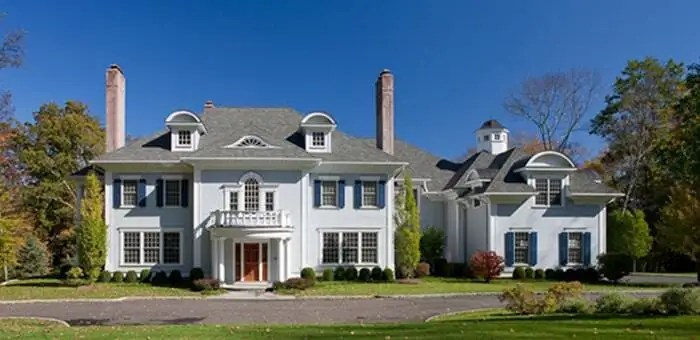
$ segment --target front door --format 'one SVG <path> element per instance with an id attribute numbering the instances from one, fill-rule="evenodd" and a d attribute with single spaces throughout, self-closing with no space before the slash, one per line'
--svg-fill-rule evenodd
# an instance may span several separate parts
<path id="1" fill-rule="evenodd" d="M 236 259 L 235 268 L 237 281 L 253 282 L 258 281 L 266 281 L 268 276 L 267 260 L 268 250 L 267 243 L 236 243 Z"/>

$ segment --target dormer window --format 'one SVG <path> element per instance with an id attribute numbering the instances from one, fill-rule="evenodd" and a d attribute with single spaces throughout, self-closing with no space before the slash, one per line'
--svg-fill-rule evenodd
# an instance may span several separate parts
<path id="1" fill-rule="evenodd" d="M 183 130 L 179 131 L 178 132 L 177 146 L 187 147 L 191 147 L 192 145 L 192 133 L 189 131 L 181 131 Z"/>
<path id="2" fill-rule="evenodd" d="M 537 206 L 562 206 L 562 182 L 560 179 L 556 179 L 536 178 L 535 181 L 535 188 L 537 192 L 536 198 L 536 202 L 535 202 Z"/>
<path id="3" fill-rule="evenodd" d="M 325 147 L 325 133 L 321 132 L 313 132 L 312 135 L 312 146 L 316 148 L 316 147 L 323 148 Z"/>

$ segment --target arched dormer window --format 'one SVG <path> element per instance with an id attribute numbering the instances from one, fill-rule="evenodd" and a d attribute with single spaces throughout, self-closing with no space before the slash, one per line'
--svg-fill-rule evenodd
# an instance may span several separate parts
<path id="1" fill-rule="evenodd" d="M 337 125 L 335 120 L 328 114 L 323 112 L 312 112 L 304 117 L 301 122 L 300 126 L 305 136 L 305 147 L 308 152 L 315 152 L 324 153 L 331 152 L 331 136 Z"/>
<path id="2" fill-rule="evenodd" d="M 203 123 L 199 117 L 193 113 L 188 111 L 176 111 L 167 116 L 165 123 L 171 133 L 171 151 L 193 151 L 197 149 L 200 136 L 206 133 L 206 129 Z"/>

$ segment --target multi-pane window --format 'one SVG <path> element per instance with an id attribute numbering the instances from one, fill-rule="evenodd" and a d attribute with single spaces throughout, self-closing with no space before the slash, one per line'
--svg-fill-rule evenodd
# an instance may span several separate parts
<path id="1" fill-rule="evenodd" d="M 568 234 L 568 264 L 578 264 L 583 263 L 582 249 L 582 245 L 583 233 L 579 232 L 572 232 Z"/>
<path id="2" fill-rule="evenodd" d="M 377 233 L 362 233 L 362 253 L 361 255 L 363 262 L 370 263 L 377 263 L 378 261 L 377 256 L 378 258 L 378 237 Z"/>
<path id="3" fill-rule="evenodd" d="M 142 234 L 144 239 L 143 245 L 143 249 L 144 263 L 159 263 L 160 255 L 160 232 L 146 232 Z"/>
<path id="4" fill-rule="evenodd" d="M 274 209 L 274 192 L 265 192 L 265 210 L 268 211 L 273 211 Z"/>
<path id="5" fill-rule="evenodd" d="M 324 147 L 325 145 L 325 133 L 321 132 L 313 132 L 312 135 L 312 146 L 317 147 Z"/>
<path id="6" fill-rule="evenodd" d="M 536 199 L 536 205 L 549 206 L 558 206 L 562 204 L 562 200 L 561 189 L 562 184 L 560 179 L 535 179 L 535 188 L 537 192 Z"/>
<path id="7" fill-rule="evenodd" d="M 259 204 L 260 206 L 259 197 L 259 184 L 257 180 L 253 178 L 250 178 L 245 181 L 244 188 L 244 211 L 259 211 Z"/>
<path id="8" fill-rule="evenodd" d="M 358 233 L 342 233 L 342 263 L 358 263 Z"/>
<path id="9" fill-rule="evenodd" d="M 378 263 L 378 232 L 324 232 L 322 235 L 322 263 L 327 264 L 346 263 L 344 264 L 361 263 Z"/>
<path id="10" fill-rule="evenodd" d="M 137 188 L 137 180 L 124 180 L 122 186 L 122 206 L 136 206 L 138 201 Z"/>
<path id="11" fill-rule="evenodd" d="M 529 241 L 530 234 L 526 232 L 515 232 L 514 235 L 514 262 L 517 264 L 529 264 L 529 249 L 530 239 Z"/>
<path id="12" fill-rule="evenodd" d="M 165 197 L 165 206 L 180 206 L 181 180 L 165 180 L 165 191 L 164 193 Z"/>
<path id="13" fill-rule="evenodd" d="M 177 141 L 179 146 L 191 146 L 192 144 L 191 132 L 189 131 L 179 131 L 178 133 L 178 137 Z"/>
<path id="14" fill-rule="evenodd" d="M 323 233 L 323 240 L 322 255 L 323 263 L 339 263 L 339 233 Z"/>
<path id="15" fill-rule="evenodd" d="M 375 207 L 377 206 L 377 182 L 373 181 L 362 181 L 362 206 Z"/>
<path id="16" fill-rule="evenodd" d="M 337 207 L 337 182 L 333 181 L 321 181 L 321 206 L 330 207 Z"/>
<path id="17" fill-rule="evenodd" d="M 238 205 L 238 198 L 239 194 L 238 191 L 231 191 L 229 194 L 229 210 L 235 211 L 239 210 Z"/>
<path id="18" fill-rule="evenodd" d="M 154 232 L 146 231 L 131 231 L 122 233 L 122 248 L 123 264 L 130 265 L 150 265 L 162 263 L 165 264 L 180 264 L 181 247 L 180 246 L 181 236 L 180 232 L 175 232 L 171 231 L 165 232 L 158 231 Z"/>
<path id="19" fill-rule="evenodd" d="M 123 260 L 125 264 L 136 264 L 140 263 L 140 232 L 124 232 L 123 235 Z"/>
<path id="20" fill-rule="evenodd" d="M 180 233 L 176 232 L 163 232 L 163 264 L 176 264 L 180 263 Z"/>
<path id="21" fill-rule="evenodd" d="M 494 134 L 493 137 L 494 141 L 499 141 L 501 136 L 500 134 Z"/>

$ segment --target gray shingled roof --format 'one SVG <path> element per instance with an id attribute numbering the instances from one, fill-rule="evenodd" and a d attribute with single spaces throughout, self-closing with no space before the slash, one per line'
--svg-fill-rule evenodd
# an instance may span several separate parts
<path id="1" fill-rule="evenodd" d="M 459 163 L 455 163 L 438 157 L 433 155 L 428 152 L 400 140 L 395 140 L 394 147 L 394 156 L 404 161 L 410 163 L 408 167 L 412 177 L 426 179 L 431 179 L 426 184 L 429 191 L 439 191 L 443 189 L 459 167 Z M 366 141 L 374 145 L 374 139 L 367 139 Z"/>
<path id="2" fill-rule="evenodd" d="M 505 128 L 501 123 L 494 119 L 491 119 L 486 121 L 481 125 L 480 129 L 505 129 Z"/>
<path id="3" fill-rule="evenodd" d="M 202 136 L 197 152 L 170 152 L 170 136 L 166 130 L 145 138 L 139 139 L 119 149 L 97 158 L 99 160 L 178 160 L 182 157 L 194 158 L 243 157 L 308 158 L 316 158 L 329 161 L 401 162 L 400 160 L 368 144 L 362 139 L 349 136 L 341 131 L 336 130 L 332 134 L 332 153 L 309 153 L 304 150 L 304 138 L 298 131 L 302 117 L 297 111 L 287 108 L 207 108 L 201 118 L 208 132 Z M 256 135 L 276 148 L 255 149 L 224 148 L 246 135 Z"/>
<path id="4" fill-rule="evenodd" d="M 617 194 L 619 194 L 619 192 L 612 188 L 602 183 L 599 175 L 594 171 L 590 169 L 582 169 L 570 174 L 570 179 L 569 190 L 572 194 L 585 193 Z"/>

